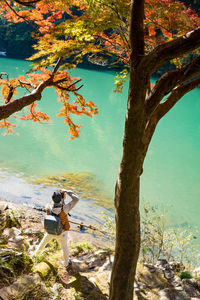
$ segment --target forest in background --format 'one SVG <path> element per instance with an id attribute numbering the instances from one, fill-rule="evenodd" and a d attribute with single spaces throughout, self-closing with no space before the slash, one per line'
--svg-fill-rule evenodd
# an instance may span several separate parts
<path id="1" fill-rule="evenodd" d="M 24 22 L 22 23 L 14 23 L 9 22 L 4 18 L 0 15 L 0 51 L 5 51 L 7 57 L 14 58 L 24 59 L 30 57 L 34 52 L 32 46 L 35 42 L 35 40 L 31 34 L 34 30 L 30 25 Z M 200 0 L 179 0 L 185 3 L 187 7 L 189 6 L 200 14 Z M 82 65 L 92 67 L 93 63 L 95 66 L 95 60 L 91 64 L 86 58 Z M 102 66 L 104 68 L 103 64 L 98 64 L 98 68 Z M 169 68 L 169 63 L 166 67 Z M 65 14 L 66 20 L 68 18 Z M 115 64 L 115 68 L 117 67 Z M 121 66 L 117 66 L 120 68 Z M 162 69 L 161 72 L 162 74 Z"/>

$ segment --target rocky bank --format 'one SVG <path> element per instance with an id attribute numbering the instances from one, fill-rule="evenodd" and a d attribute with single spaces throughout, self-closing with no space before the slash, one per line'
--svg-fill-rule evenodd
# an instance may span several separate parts
<path id="1" fill-rule="evenodd" d="M 55 300 L 108 299 L 109 285 L 110 277 L 114 255 L 114 242 L 109 240 L 91 232 L 82 232 L 74 225 L 70 232 L 69 248 L 72 261 L 72 270 L 68 273 L 64 268 L 62 261 L 62 254 L 56 242 L 51 242 L 44 252 L 34 259 L 31 254 L 35 247 L 41 239 L 44 232 L 42 224 L 44 212 L 11 203 L 0 201 L 0 299 L 5 300 L 45 300 L 53 299 Z M 165 300 L 169 299 L 178 300 L 193 300 L 200 299 L 200 278 L 198 269 L 191 274 L 186 271 L 185 266 L 177 262 L 167 262 L 164 258 L 159 260 L 153 265 L 138 263 L 136 279 L 134 285 L 135 292 L 134 299 L 158 299 Z"/>

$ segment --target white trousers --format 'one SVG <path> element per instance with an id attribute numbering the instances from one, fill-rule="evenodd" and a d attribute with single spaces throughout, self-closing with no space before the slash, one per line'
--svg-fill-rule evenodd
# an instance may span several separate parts
<path id="1" fill-rule="evenodd" d="M 34 253 L 36 255 L 39 253 L 37 252 L 43 251 L 45 247 L 51 240 L 56 239 L 60 246 L 63 252 L 63 257 L 65 265 L 66 267 L 68 264 L 69 256 L 68 243 L 67 245 L 68 239 L 68 231 L 64 231 L 62 234 L 58 235 L 54 235 L 46 233 L 45 234 L 43 238 L 37 247 Z"/>

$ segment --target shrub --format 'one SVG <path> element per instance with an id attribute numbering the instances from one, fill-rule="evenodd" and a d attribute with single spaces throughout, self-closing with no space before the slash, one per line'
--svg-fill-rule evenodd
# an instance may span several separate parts
<path id="1" fill-rule="evenodd" d="M 79 254 L 80 253 L 84 252 L 86 253 L 90 252 L 93 248 L 92 245 L 86 242 L 81 242 L 83 243 L 79 243 L 75 245 L 75 249 L 74 249 L 72 254 L 75 256 Z"/>
<path id="2" fill-rule="evenodd" d="M 141 240 L 140 259 L 145 262 L 154 263 L 161 257 L 167 259 L 168 261 L 172 260 L 177 261 L 181 263 L 187 264 L 188 268 L 189 268 L 196 264 L 199 258 L 197 250 L 197 245 L 195 245 L 196 231 L 193 235 L 191 228 L 186 229 L 178 228 L 171 228 L 167 223 L 167 214 L 161 214 L 157 207 L 151 206 L 147 203 L 145 203 L 143 208 L 144 212 L 141 218 Z M 191 252 L 193 254 L 191 257 Z"/>
<path id="3" fill-rule="evenodd" d="M 181 272 L 179 275 L 180 278 L 183 279 L 191 279 L 192 277 L 192 276 L 189 272 L 185 271 L 186 272 Z"/>

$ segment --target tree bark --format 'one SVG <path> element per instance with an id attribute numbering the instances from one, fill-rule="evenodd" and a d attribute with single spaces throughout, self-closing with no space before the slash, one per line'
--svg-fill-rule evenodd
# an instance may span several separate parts
<path id="1" fill-rule="evenodd" d="M 110 299 L 113 300 L 118 300 L 122 299 L 127 300 L 133 300 L 133 287 L 136 268 L 139 253 L 140 243 L 140 227 L 139 204 L 139 178 L 135 178 L 131 184 L 132 188 L 129 188 L 129 191 L 120 192 L 120 184 L 117 184 L 116 189 L 116 203 L 122 203 L 123 208 L 119 209 L 119 207 L 116 212 L 116 239 L 115 260 L 114 262 L 111 280 Z M 123 178 L 121 182 L 123 185 Z"/>
<path id="2" fill-rule="evenodd" d="M 133 288 L 137 262 L 139 253 L 140 243 L 140 224 L 139 201 L 140 178 L 145 155 L 145 146 L 142 138 L 144 133 L 146 124 L 145 97 L 148 84 L 148 80 L 142 72 L 132 67 L 130 74 L 129 94 L 123 145 L 123 155 L 120 167 L 118 180 L 117 181 L 115 195 L 116 234 L 115 257 L 112 272 L 110 290 L 110 300 L 133 300 Z"/>

